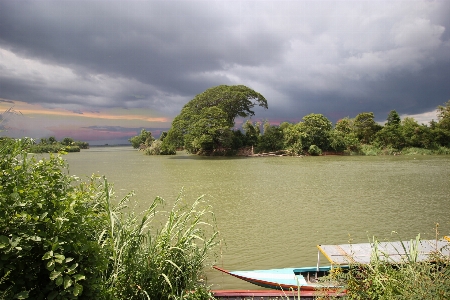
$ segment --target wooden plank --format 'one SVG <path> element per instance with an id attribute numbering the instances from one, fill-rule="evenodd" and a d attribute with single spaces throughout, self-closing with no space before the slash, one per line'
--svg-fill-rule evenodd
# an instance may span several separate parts
<path id="1" fill-rule="evenodd" d="M 321 253 L 328 259 L 330 263 L 337 265 L 345 265 L 355 263 L 366 264 L 370 263 L 372 253 L 375 247 L 372 243 L 363 243 L 359 244 L 324 245 L 317 246 Z M 413 252 L 411 248 L 416 246 L 416 240 L 411 241 L 381 242 L 377 243 L 378 255 L 379 259 L 394 263 L 408 262 L 408 256 Z M 446 256 L 450 256 L 450 237 L 446 237 L 442 240 L 421 240 L 417 245 L 417 253 L 418 251 L 417 261 L 424 261 L 430 259 L 430 255 L 437 253 Z"/>

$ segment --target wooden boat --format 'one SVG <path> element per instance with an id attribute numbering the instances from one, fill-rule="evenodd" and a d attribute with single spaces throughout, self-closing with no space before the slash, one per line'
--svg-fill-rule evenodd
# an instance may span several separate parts
<path id="1" fill-rule="evenodd" d="M 331 266 L 319 267 L 287 268 L 262 270 L 242 271 L 228 271 L 217 266 L 213 266 L 215 269 L 240 279 L 251 283 L 261 287 L 287 291 L 290 290 L 298 290 L 299 286 L 301 290 L 316 290 L 322 288 L 338 288 L 333 285 L 326 285 L 318 282 L 318 278 L 328 274 L 331 269 Z"/>
<path id="2" fill-rule="evenodd" d="M 369 264 L 376 254 L 377 259 L 396 264 L 414 261 L 418 262 L 432 259 L 433 255 L 438 254 L 445 256 L 450 256 L 450 237 L 445 237 L 441 240 L 417 240 L 394 242 L 384 242 L 353 244 L 329 245 L 318 245 L 318 258 L 316 267 L 289 268 L 243 271 L 229 271 L 213 265 L 215 269 L 240 279 L 262 287 L 280 290 L 298 290 L 302 291 L 323 289 L 339 291 L 340 287 L 332 283 L 319 282 L 318 279 L 328 274 L 335 269 L 348 269 L 349 265 L 362 264 Z M 323 254 L 332 265 L 320 267 L 320 254 Z"/>

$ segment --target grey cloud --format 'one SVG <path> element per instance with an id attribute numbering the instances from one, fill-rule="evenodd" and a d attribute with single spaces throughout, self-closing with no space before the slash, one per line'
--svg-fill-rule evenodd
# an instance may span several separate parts
<path id="1" fill-rule="evenodd" d="M 27 58 L 69 70 L 60 83 L 39 73 L 28 76 L 17 76 L 0 60 L 0 98 L 42 103 L 48 106 L 64 105 L 74 110 L 89 107 L 93 110 L 103 107 L 155 108 L 174 117 L 185 103 L 207 88 L 221 84 L 242 84 L 250 86 L 265 95 L 269 102 L 269 110 L 260 114 L 269 119 L 299 119 L 309 113 L 322 113 L 334 121 L 342 117 L 355 115 L 364 111 L 372 111 L 381 120 L 389 110 L 394 109 L 403 114 L 416 114 L 432 110 L 450 98 L 449 72 L 450 60 L 450 4 L 446 1 L 375 2 L 357 1 L 156 1 L 14 1 L 0 0 L 0 48 L 10 51 L 23 59 Z"/>

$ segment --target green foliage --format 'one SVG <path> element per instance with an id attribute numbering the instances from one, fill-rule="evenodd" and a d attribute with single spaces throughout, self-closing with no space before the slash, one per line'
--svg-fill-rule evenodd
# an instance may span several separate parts
<path id="1" fill-rule="evenodd" d="M 302 118 L 303 122 L 301 124 L 301 131 L 305 133 L 305 137 L 302 141 L 303 147 L 308 148 L 312 145 L 315 145 L 324 150 L 326 150 L 329 148 L 330 142 L 329 138 L 332 127 L 332 123 L 326 117 L 321 114 L 310 114 Z"/>
<path id="2" fill-rule="evenodd" d="M 374 143 L 382 147 L 387 148 L 392 148 L 399 149 L 403 148 L 406 143 L 401 129 L 401 120 L 398 114 L 394 109 L 388 114 L 386 125 L 380 130 L 375 133 L 374 139 Z"/>
<path id="3" fill-rule="evenodd" d="M 368 144 L 362 144 L 360 148 L 360 154 L 368 156 L 376 156 L 381 154 L 382 152 L 382 150 L 378 147 L 374 145 Z"/>
<path id="4" fill-rule="evenodd" d="M 209 251 L 216 243 L 217 233 L 208 218 L 214 218 L 208 207 L 203 205 L 202 197 L 198 199 L 191 205 L 187 205 L 180 195 L 166 217 L 166 223 L 155 233 L 150 230 L 152 221 L 157 213 L 156 209 L 162 202 L 162 198 L 156 198 L 144 215 L 143 219 L 138 219 L 134 214 L 124 215 L 119 207 L 110 212 L 110 223 L 108 237 L 103 240 L 103 245 L 113 248 L 111 267 L 107 277 L 107 287 L 117 299 L 159 299 L 180 298 L 188 291 L 197 290 L 196 295 L 201 295 L 202 290 L 198 287 L 198 282 Z M 105 189 L 106 198 L 109 198 L 107 190 Z M 211 233 L 208 238 L 206 233 Z"/>
<path id="5" fill-rule="evenodd" d="M 400 149 L 404 147 L 405 143 L 406 143 L 402 134 L 401 128 L 397 125 L 386 125 L 379 131 L 375 134 L 374 138 L 374 142 L 383 147 L 392 147 L 398 149 Z"/>
<path id="6" fill-rule="evenodd" d="M 316 145 L 311 145 L 309 148 L 308 153 L 313 156 L 318 156 L 322 154 L 322 150 Z"/>
<path id="7" fill-rule="evenodd" d="M 284 145 L 283 142 L 283 132 L 279 126 L 271 125 L 267 122 L 263 124 L 264 132 L 262 136 L 260 136 L 257 148 L 257 152 L 262 152 L 282 150 Z"/>
<path id="8" fill-rule="evenodd" d="M 77 146 L 81 149 L 89 149 L 89 144 L 88 142 L 78 141 L 74 141 L 73 144 L 73 146 Z"/>
<path id="9" fill-rule="evenodd" d="M 164 140 L 167 135 L 167 132 L 165 131 L 163 131 L 160 136 L 159 140 L 162 141 Z"/>
<path id="10" fill-rule="evenodd" d="M 448 100 L 445 105 L 446 106 L 438 106 L 437 111 L 438 109 L 437 117 L 438 115 L 438 122 L 437 126 L 442 129 L 449 131 L 450 131 L 450 100 Z"/>
<path id="11" fill-rule="evenodd" d="M 147 147 L 151 145 L 154 140 L 155 140 L 151 132 L 144 129 L 141 129 L 141 131 L 139 135 L 135 136 L 130 138 L 129 141 L 132 145 L 133 148 L 137 149 L 143 146 Z"/>
<path id="12" fill-rule="evenodd" d="M 403 120 L 400 128 L 405 142 L 404 147 L 416 147 L 428 149 L 436 148 L 439 140 L 439 135 L 440 129 L 436 127 L 434 128 L 428 127 L 424 125 L 420 125 L 412 118 L 407 117 Z M 446 138 L 444 134 L 442 137 L 445 143 Z"/>
<path id="13" fill-rule="evenodd" d="M 413 147 L 409 147 L 402 149 L 401 153 L 404 155 L 449 155 L 450 153 L 450 148 L 441 146 L 434 149 L 429 149 Z"/>
<path id="14" fill-rule="evenodd" d="M 400 116 L 399 115 L 395 110 L 391 110 L 389 114 L 388 115 L 387 119 L 386 126 L 399 126 L 401 122 Z"/>
<path id="15" fill-rule="evenodd" d="M 260 123 L 253 123 L 248 119 L 242 126 L 244 137 L 240 131 L 226 130 L 234 119 L 224 108 L 221 101 L 230 104 L 229 99 L 217 99 L 219 92 L 209 94 L 209 89 L 207 93 L 199 95 L 184 107 L 181 114 L 175 118 L 173 125 L 167 136 L 167 143 L 163 142 L 162 147 L 170 145 L 171 149 L 178 147 L 183 147 L 191 153 L 206 154 L 231 154 L 236 153 L 238 148 L 252 147 L 257 152 L 276 151 L 280 150 L 291 155 L 300 155 L 308 151 L 312 144 L 324 151 L 332 151 L 345 154 L 380 155 L 391 155 L 412 152 L 406 148 L 419 148 L 431 150 L 422 153 L 444 154 L 450 146 L 450 131 L 446 125 L 450 117 L 450 101 L 444 106 L 438 106 L 438 122 L 431 121 L 429 125 L 419 124 L 412 118 L 405 117 L 402 121 L 399 115 L 394 109 L 388 113 L 386 125 L 382 126 L 375 122 L 375 115 L 371 112 L 364 112 L 359 114 L 353 119 L 346 117 L 338 121 L 333 129 L 330 120 L 320 114 L 310 114 L 303 117 L 302 121 L 296 124 L 284 122 L 278 126 L 272 126 L 266 122 L 264 126 L 263 135 L 260 131 Z M 216 109 L 212 110 L 210 106 L 214 104 Z M 214 100 L 209 99 L 205 95 L 210 95 Z M 217 90 L 223 92 L 222 88 Z"/>
<path id="16" fill-rule="evenodd" d="M 49 153 L 70 152 L 80 152 L 80 147 L 75 145 L 69 146 L 64 146 L 59 143 L 54 143 L 56 144 L 43 144 L 45 145 L 40 144 L 36 144 L 30 145 L 29 150 L 30 153 Z"/>
<path id="17" fill-rule="evenodd" d="M 253 123 L 249 120 L 247 120 L 243 125 L 243 129 L 245 133 L 246 142 L 245 143 L 246 146 L 253 146 L 257 144 L 260 136 L 260 124 L 259 122 Z"/>
<path id="18" fill-rule="evenodd" d="M 439 147 L 433 152 L 439 155 L 450 155 L 450 148 L 448 147 Z"/>
<path id="19" fill-rule="evenodd" d="M 199 115 L 203 109 L 211 107 L 216 107 L 222 110 L 226 115 L 226 121 L 230 127 L 234 125 L 234 121 L 236 117 L 246 117 L 255 115 L 253 109 L 255 105 L 268 109 L 267 101 L 261 94 L 243 85 L 228 86 L 226 85 L 221 85 L 208 89 L 200 94 L 196 95 L 194 99 L 189 102 L 184 106 L 182 111 L 188 109 L 192 115 Z"/>
<path id="20" fill-rule="evenodd" d="M 164 145 L 162 141 L 160 140 L 156 140 L 152 142 L 151 146 L 146 148 L 143 152 L 147 155 L 172 155 L 176 154 L 176 150 L 174 147 L 170 148 L 166 148 L 171 146 L 169 145 Z"/>
<path id="21" fill-rule="evenodd" d="M 29 145 L 28 151 L 31 153 L 48 153 L 71 152 L 80 152 L 80 149 L 89 149 L 89 143 L 80 141 L 75 141 L 71 138 L 64 138 L 63 141 L 59 142 L 53 137 L 47 138 L 41 138 L 39 144 L 32 142 Z"/>
<path id="22" fill-rule="evenodd" d="M 147 155 L 160 155 L 161 153 L 161 146 L 162 142 L 159 140 L 155 140 L 151 145 L 151 146 L 145 149 L 144 152 Z"/>
<path id="23" fill-rule="evenodd" d="M 235 150 L 239 149 L 245 146 L 246 146 L 246 136 L 239 130 L 233 130 L 232 133 L 232 149 Z"/>
<path id="24" fill-rule="evenodd" d="M 47 160 L 38 160 L 34 157 L 28 157 L 26 149 L 31 145 L 31 140 L 9 140 L 0 144 L 1 161 L 0 186 L 0 237 L 2 241 L 0 268 L 0 293 L 6 298 L 61 299 L 75 298 L 82 293 L 87 296 L 95 297 L 98 291 L 101 273 L 106 267 L 106 260 L 98 243 L 96 234 L 101 227 L 100 211 L 96 205 L 96 188 L 90 184 L 82 184 L 74 177 L 70 177 L 62 172 L 67 166 L 60 156 L 52 156 Z"/>
<path id="25" fill-rule="evenodd" d="M 299 155 L 303 153 L 303 142 L 306 138 L 306 134 L 302 130 L 302 126 L 301 122 L 296 124 L 284 124 L 283 129 L 283 134 L 284 146 L 287 151 L 292 155 Z"/>
<path id="26" fill-rule="evenodd" d="M 171 144 L 167 144 L 163 142 L 162 142 L 160 146 L 160 155 L 174 155 L 176 154 L 176 150 L 175 146 Z"/>
<path id="27" fill-rule="evenodd" d="M 338 120 L 335 126 L 335 130 L 340 132 L 341 133 L 346 135 L 352 133 L 354 130 L 353 124 L 354 120 L 347 117 L 344 118 L 340 120 Z"/>
<path id="28" fill-rule="evenodd" d="M 67 175 L 67 165 L 60 156 L 50 155 L 49 159 L 37 160 L 34 156 L 28 157 L 27 150 L 32 141 L 24 140 L 0 139 L 0 201 L 0 298 L 15 299 L 163 299 L 187 297 L 191 299 L 201 299 L 207 292 L 196 284 L 211 249 L 216 244 L 217 232 L 213 225 L 214 217 L 201 198 L 190 205 L 186 204 L 180 194 L 173 207 L 166 215 L 167 221 L 160 229 L 154 229 L 151 225 L 162 199 L 156 198 L 140 219 L 132 213 L 125 213 L 126 204 L 132 195 L 128 195 L 117 204 L 113 204 L 113 191 L 106 181 L 93 177 L 89 182 L 82 182 L 76 177 Z M 187 296 L 187 290 L 196 292 Z"/>
<path id="29" fill-rule="evenodd" d="M 375 134 L 380 128 L 379 124 L 378 126 L 375 121 L 373 112 L 365 112 L 358 114 L 355 118 L 353 122 L 354 131 L 359 139 L 362 143 L 369 143 L 372 141 Z"/>
<path id="30" fill-rule="evenodd" d="M 74 140 L 71 138 L 69 137 L 65 137 L 67 138 L 64 138 L 61 142 L 62 145 L 67 146 L 72 145 L 73 142 L 74 144 Z"/>
<path id="31" fill-rule="evenodd" d="M 348 148 L 345 137 L 345 134 L 336 130 L 334 130 L 330 132 L 329 140 L 330 142 L 330 148 L 335 151 L 338 152 L 342 152 L 346 150 Z"/>
<path id="32" fill-rule="evenodd" d="M 450 299 L 450 259 L 437 253 L 432 261 L 418 262 L 415 260 L 419 254 L 416 249 L 420 240 L 418 236 L 412 246 L 409 253 L 401 264 L 395 264 L 386 259 L 386 254 L 376 247 L 372 254 L 372 260 L 370 264 L 362 265 L 351 265 L 348 273 L 337 273 L 335 279 L 342 281 L 347 292 L 346 298 L 353 299 Z M 376 239 L 373 245 L 378 245 Z"/>
<path id="33" fill-rule="evenodd" d="M 256 105 L 267 108 L 267 101 L 262 95 L 247 87 L 242 85 L 231 86 L 222 85 L 205 90 L 203 93 L 197 95 L 183 107 L 180 114 L 174 119 L 172 126 L 162 144 L 169 144 L 175 147 L 184 147 L 191 153 L 201 153 L 226 150 L 232 146 L 233 140 L 231 129 L 234 125 L 234 121 L 236 117 L 245 117 L 254 115 L 253 107 Z"/>
<path id="34" fill-rule="evenodd" d="M 217 107 L 209 107 L 202 109 L 196 120 L 191 124 L 189 132 L 185 136 L 184 148 L 189 152 L 194 153 L 217 150 L 230 148 L 232 143 L 232 132 L 226 120 L 227 116 L 224 111 Z"/>

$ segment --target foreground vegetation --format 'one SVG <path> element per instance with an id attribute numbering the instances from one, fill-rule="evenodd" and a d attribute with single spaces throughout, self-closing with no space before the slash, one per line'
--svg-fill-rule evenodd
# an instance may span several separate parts
<path id="1" fill-rule="evenodd" d="M 66 162 L 58 155 L 52 155 L 47 159 L 38 160 L 26 153 L 32 142 L 26 139 L 19 140 L 3 139 L 0 143 L 0 299 L 197 299 L 208 299 L 209 291 L 198 282 L 211 249 L 216 244 L 217 234 L 213 222 L 213 216 L 201 198 L 188 205 L 180 194 L 171 210 L 164 214 L 159 210 L 164 201 L 157 197 L 141 217 L 125 211 L 132 193 L 119 201 L 115 201 L 113 190 L 104 178 L 91 177 L 87 182 L 68 175 Z M 154 219 L 167 220 L 158 226 Z"/>
<path id="2" fill-rule="evenodd" d="M 442 255 L 442 253 L 432 253 L 430 261 L 420 261 L 419 258 L 418 246 L 420 241 L 420 234 L 413 243 L 411 248 L 401 263 L 393 263 L 389 258 L 389 254 L 382 251 L 375 247 L 371 256 L 371 263 L 362 265 L 351 265 L 348 272 L 339 272 L 333 273 L 330 277 L 324 280 L 338 280 L 346 291 L 346 299 L 450 299 L 450 257 Z M 374 239 L 373 243 L 375 246 L 379 243 Z"/>

